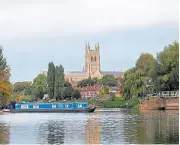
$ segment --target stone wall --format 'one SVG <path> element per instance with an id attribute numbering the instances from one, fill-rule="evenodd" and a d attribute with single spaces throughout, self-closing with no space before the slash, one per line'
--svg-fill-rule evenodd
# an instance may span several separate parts
<path id="1" fill-rule="evenodd" d="M 178 109 L 179 109 L 179 98 L 168 98 L 164 99 L 166 98 L 157 97 L 153 97 L 151 98 L 142 100 L 140 103 L 140 109 L 143 110 L 149 110 L 164 109 L 173 109 L 171 110 L 176 109 L 174 110 Z"/>
<path id="2" fill-rule="evenodd" d="M 166 109 L 171 110 L 175 110 L 173 109 L 179 110 L 179 98 L 170 98 L 166 100 Z"/>

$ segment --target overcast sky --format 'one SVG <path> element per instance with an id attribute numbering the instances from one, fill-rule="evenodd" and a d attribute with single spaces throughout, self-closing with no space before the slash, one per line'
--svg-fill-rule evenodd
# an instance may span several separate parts
<path id="1" fill-rule="evenodd" d="M 4 54 L 11 68 L 12 81 L 20 81 L 31 80 L 43 69 L 47 69 L 48 61 L 54 61 L 56 65 L 62 64 L 66 71 L 75 71 L 82 70 L 84 64 L 85 44 L 88 40 L 93 48 L 97 41 L 100 43 L 101 59 L 101 70 L 117 71 L 130 68 L 134 66 L 135 62 L 141 53 L 148 52 L 156 56 L 156 53 L 162 51 L 165 45 L 167 45 L 179 39 L 178 17 L 178 0 L 25 0 L 0 0 L 0 44 L 3 45 L 4 50 Z"/>

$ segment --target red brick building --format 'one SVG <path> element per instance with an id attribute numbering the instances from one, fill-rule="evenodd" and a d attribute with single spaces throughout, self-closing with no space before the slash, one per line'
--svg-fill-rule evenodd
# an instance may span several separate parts
<path id="1" fill-rule="evenodd" d="M 97 84 L 93 86 L 87 86 L 80 88 L 82 87 L 75 87 L 75 89 L 79 91 L 82 97 L 82 98 L 93 97 L 99 96 L 101 89 L 102 91 L 103 86 L 101 85 L 97 85 Z M 111 92 L 115 93 L 115 94 L 118 98 L 120 95 L 120 91 L 119 87 L 113 87 L 109 88 L 109 94 Z"/>
<path id="2" fill-rule="evenodd" d="M 120 91 L 121 91 L 119 87 L 113 87 L 109 88 L 109 93 L 112 93 L 110 92 L 115 93 L 116 98 L 117 97 L 120 97 L 121 96 Z"/>
<path id="3" fill-rule="evenodd" d="M 99 95 L 101 90 L 102 90 L 103 86 L 101 85 L 96 85 L 92 86 L 87 86 L 80 88 L 82 87 L 76 87 L 75 89 L 79 91 L 83 99 L 85 96 L 86 98 L 89 97 L 94 97 Z"/>

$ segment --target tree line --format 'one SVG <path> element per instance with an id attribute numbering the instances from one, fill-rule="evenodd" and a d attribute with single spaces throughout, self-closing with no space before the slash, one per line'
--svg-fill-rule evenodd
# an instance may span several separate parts
<path id="1" fill-rule="evenodd" d="M 56 99 L 58 100 L 76 98 L 76 99 L 81 97 L 80 93 L 78 92 L 80 91 L 75 90 L 70 83 L 65 81 L 64 76 L 64 69 L 62 65 L 58 66 L 55 67 L 53 62 L 50 62 L 48 66 L 47 80 L 48 86 L 48 93 L 50 98 L 52 99 Z"/>
<path id="2" fill-rule="evenodd" d="M 88 79 L 83 79 L 85 80 L 80 81 L 77 83 L 77 87 L 82 87 L 89 86 L 98 85 L 96 84 L 101 85 L 108 87 L 112 87 L 117 86 L 121 83 L 123 83 L 118 81 L 121 80 L 121 77 L 117 77 L 117 78 L 112 75 L 103 75 L 105 76 L 101 76 L 103 77 L 99 79 L 97 78 L 93 78 L 89 77 Z"/>
<path id="3" fill-rule="evenodd" d="M 20 98 L 17 100 L 25 101 L 29 101 L 41 99 L 47 94 L 48 94 L 50 100 L 51 99 L 61 100 L 64 99 L 77 99 L 81 97 L 80 93 L 72 87 L 72 85 L 64 80 L 64 67 L 63 69 L 62 65 L 58 66 L 55 67 L 53 62 L 50 62 L 48 66 L 48 71 L 47 76 L 44 74 L 40 74 L 36 77 L 34 79 L 32 82 L 16 82 L 13 86 L 13 91 L 16 98 Z"/>
<path id="4" fill-rule="evenodd" d="M 171 44 L 165 47 L 163 51 L 157 54 L 156 58 L 154 58 L 152 54 L 146 53 L 141 54 L 139 58 L 136 62 L 136 66 L 126 71 L 124 74 L 123 96 L 127 99 L 130 99 L 134 97 L 141 97 L 145 96 L 149 93 L 153 92 L 157 93 L 160 91 L 175 91 L 179 90 L 179 43 L 176 41 Z"/>
<path id="5" fill-rule="evenodd" d="M 13 90 L 14 94 L 19 100 L 26 101 L 41 99 L 45 96 L 43 95 L 48 94 L 50 99 L 62 100 L 63 99 L 76 99 L 81 97 L 79 91 L 75 90 L 70 83 L 65 81 L 64 76 L 64 69 L 62 65 L 58 66 L 55 66 L 53 62 L 48 63 L 48 69 L 47 76 L 44 74 L 40 74 L 31 82 L 16 82 L 13 86 Z M 103 85 L 103 88 L 101 92 L 100 91 L 100 96 L 105 96 L 103 95 L 108 94 L 109 87 L 119 86 L 119 80 L 122 80 L 122 78 L 116 78 L 112 75 L 104 75 L 103 77 L 99 79 L 95 78 L 90 78 L 82 80 L 77 83 L 77 87 L 79 87 L 92 86 L 96 84 Z"/>
<path id="6" fill-rule="evenodd" d="M 77 86 L 80 87 L 87 86 L 91 86 L 95 84 L 100 84 L 104 86 L 102 94 L 108 92 L 106 87 L 117 86 L 121 84 L 122 88 L 121 92 L 126 99 L 130 99 L 134 97 L 142 97 L 152 92 L 165 91 L 174 91 L 179 90 L 179 42 L 176 41 L 171 44 L 165 47 L 163 51 L 159 52 L 155 59 L 152 54 L 147 53 L 141 54 L 136 62 L 135 67 L 128 70 L 124 73 L 123 77 L 115 77 L 111 75 L 106 75 L 99 79 L 95 78 L 93 79 L 89 78 L 78 82 Z M 3 55 L 3 49 L 1 45 L 0 50 L 0 100 L 6 101 L 11 100 L 22 100 L 27 101 L 41 99 L 43 98 L 45 94 L 49 94 L 50 99 L 55 99 L 59 100 L 64 99 L 80 98 L 80 93 L 72 87 L 70 83 L 66 82 L 64 79 L 64 69 L 62 65 L 56 66 L 51 61 L 48 65 L 48 71 L 47 76 L 43 74 L 39 74 L 32 82 L 17 82 L 14 84 L 10 83 L 10 68 L 7 64 L 6 59 Z"/>
<path id="7" fill-rule="evenodd" d="M 121 76 L 117 77 L 116 77 L 112 75 L 106 75 L 102 76 L 102 77 L 98 79 L 99 78 L 93 78 L 89 77 L 88 79 L 83 79 L 85 80 L 80 81 L 77 83 L 77 87 L 82 87 L 80 88 L 88 86 L 101 85 L 102 87 L 102 88 L 99 93 L 99 96 L 104 97 L 102 96 L 109 95 L 110 95 L 109 90 L 112 87 L 118 87 L 119 89 L 120 90 L 121 90 L 123 83 L 123 78 Z"/>

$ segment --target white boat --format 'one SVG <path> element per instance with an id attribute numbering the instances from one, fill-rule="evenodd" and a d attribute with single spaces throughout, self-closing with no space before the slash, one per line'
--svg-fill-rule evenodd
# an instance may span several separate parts
<path id="1" fill-rule="evenodd" d="M 8 109 L 3 109 L 2 112 L 10 112 L 10 110 Z"/>

